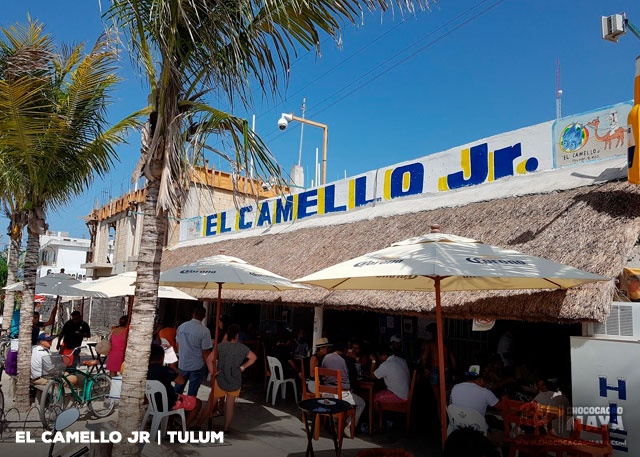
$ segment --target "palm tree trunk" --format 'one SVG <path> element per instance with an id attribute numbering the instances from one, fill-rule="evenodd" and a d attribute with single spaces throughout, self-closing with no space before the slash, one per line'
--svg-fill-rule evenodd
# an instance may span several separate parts
<path id="1" fill-rule="evenodd" d="M 123 383 L 118 415 L 117 430 L 127 434 L 132 430 L 140 430 L 142 417 L 149 358 L 157 301 L 160 265 L 167 223 L 167 212 L 156 212 L 159 189 L 159 180 L 148 181 L 143 222 L 144 229 L 142 233 L 137 272 L 137 278 L 132 316 L 130 316 L 130 329 L 124 364 Z M 114 456 L 138 456 L 138 445 L 129 443 L 123 439 L 121 443 L 114 445 Z"/>
<path id="2" fill-rule="evenodd" d="M 15 393 L 15 406 L 19 409 L 26 409 L 30 406 L 29 393 L 29 388 L 31 364 L 31 340 L 33 323 L 34 301 L 36 282 L 36 275 L 39 256 L 39 237 L 45 224 L 43 209 L 35 206 L 29 213 L 27 247 L 24 266 L 24 282 L 23 299 L 20 312 L 18 366 L 17 383 Z"/>
<path id="3" fill-rule="evenodd" d="M 21 246 L 22 236 L 22 226 L 17 236 L 11 236 L 7 257 L 7 279 L 6 286 L 9 286 L 17 282 L 17 276 Z M 15 292 L 6 290 L 5 294 L 2 329 L 9 329 L 11 324 L 15 301 Z"/>

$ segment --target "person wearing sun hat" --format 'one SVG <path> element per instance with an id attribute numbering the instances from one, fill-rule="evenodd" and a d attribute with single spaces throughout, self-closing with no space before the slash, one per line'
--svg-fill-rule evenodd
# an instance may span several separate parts
<path id="1" fill-rule="evenodd" d="M 327 354 L 329 349 L 332 345 L 327 338 L 319 338 L 315 340 L 316 353 L 310 358 L 309 365 L 309 371 L 306 382 L 307 382 L 307 388 L 310 393 L 315 393 L 315 367 L 322 367 L 322 361 Z"/>

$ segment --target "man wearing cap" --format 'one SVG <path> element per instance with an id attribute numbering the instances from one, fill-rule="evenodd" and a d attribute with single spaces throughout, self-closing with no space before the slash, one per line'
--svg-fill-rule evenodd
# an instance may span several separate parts
<path id="1" fill-rule="evenodd" d="M 46 385 L 50 380 L 42 377 L 43 371 L 43 359 L 50 356 L 51 341 L 55 338 L 48 334 L 42 333 L 37 336 L 37 344 L 32 347 L 31 366 L 31 383 L 34 385 Z M 79 377 L 75 375 L 68 375 L 67 378 L 72 385 L 75 385 Z"/>
<path id="2" fill-rule="evenodd" d="M 466 375 L 466 380 L 454 386 L 451 392 L 451 404 L 459 407 L 472 409 L 480 413 L 484 417 L 488 406 L 498 408 L 500 402 L 496 396 L 487 388 L 488 382 L 486 378 L 480 375 L 480 365 L 471 365 Z"/>
<path id="3" fill-rule="evenodd" d="M 36 342 L 37 344 L 32 347 L 31 366 L 31 380 L 34 385 L 44 385 L 48 383 L 50 379 L 42 378 L 42 370 L 43 372 L 42 362 L 44 358 L 50 356 L 51 341 L 54 337 L 48 334 L 42 333 L 36 337 Z"/>
<path id="4" fill-rule="evenodd" d="M 402 356 L 402 341 L 400 337 L 396 335 L 393 335 L 390 339 L 390 344 L 391 350 L 395 356 Z"/>

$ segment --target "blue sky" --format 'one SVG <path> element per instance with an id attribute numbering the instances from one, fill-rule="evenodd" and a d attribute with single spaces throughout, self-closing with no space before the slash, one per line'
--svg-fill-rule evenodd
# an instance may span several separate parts
<path id="1" fill-rule="evenodd" d="M 299 126 L 294 124 L 285 132 L 278 131 L 276 123 L 282 111 L 299 113 L 303 95 L 307 100 L 307 117 L 329 125 L 327 182 L 354 174 L 433 153 L 495 134 L 555 118 L 555 61 L 559 56 L 561 65 L 564 115 L 575 113 L 633 98 L 634 58 L 640 54 L 640 41 L 629 33 L 616 44 L 600 39 L 600 16 L 626 11 L 631 22 L 640 25 L 640 1 L 602 1 L 442 0 L 430 10 L 403 18 L 398 14 L 365 14 L 363 25 L 345 27 L 340 48 L 331 40 L 324 40 L 320 57 L 302 50 L 291 69 L 289 83 L 275 99 L 256 93 L 253 109 L 233 107 L 234 114 L 245 116 L 257 115 L 256 127 L 286 172 L 297 162 L 300 134 Z M 2 27 L 26 19 L 27 12 L 44 23 L 57 42 L 92 44 L 103 29 L 98 0 L 24 0 L 20 2 L 3 1 Z M 130 144 L 119 148 L 120 161 L 109 176 L 96 180 L 90 189 L 69 206 L 49 215 L 50 229 L 69 231 L 72 236 L 88 236 L 81 217 L 89 213 L 96 200 L 102 203 L 107 195 L 117 196 L 130 188 L 130 176 L 139 154 L 139 139 L 135 134 L 129 138 Z M 122 80 L 108 115 L 113 122 L 144 106 L 147 90 L 124 52 L 119 73 Z M 313 175 L 315 148 L 322 146 L 321 130 L 306 127 L 302 161 L 308 184 Z M 209 158 L 219 169 L 229 168 L 216 157 Z M 224 102 L 219 107 L 231 110 Z"/>

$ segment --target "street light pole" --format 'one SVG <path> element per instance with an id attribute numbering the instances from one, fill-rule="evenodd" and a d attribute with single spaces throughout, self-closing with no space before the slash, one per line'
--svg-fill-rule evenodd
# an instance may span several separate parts
<path id="1" fill-rule="evenodd" d="M 278 122 L 278 125 L 281 130 L 285 130 L 287 127 L 289 122 L 296 121 L 323 129 L 323 146 L 322 169 L 322 185 L 326 184 L 326 167 L 327 157 L 328 135 L 328 126 L 302 117 L 296 117 L 293 112 L 288 114 L 283 113 L 281 118 Z M 312 352 L 316 353 L 316 341 L 320 338 L 322 338 L 323 326 L 323 308 L 320 306 L 314 306 L 314 318 L 313 331 Z"/>
<path id="2" fill-rule="evenodd" d="M 322 170 L 322 184 L 326 184 L 326 167 L 327 157 L 328 135 L 328 126 L 324 124 L 309 120 L 308 119 L 296 116 L 292 112 L 286 117 L 290 117 L 290 120 L 296 121 L 313 126 L 318 127 L 323 129 L 323 147 Z"/>

